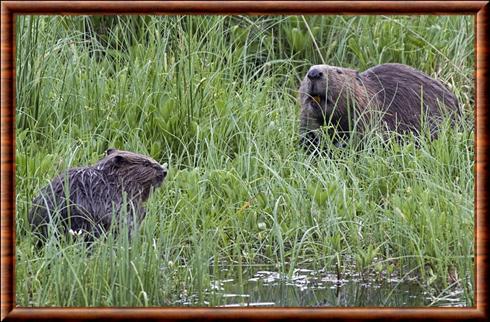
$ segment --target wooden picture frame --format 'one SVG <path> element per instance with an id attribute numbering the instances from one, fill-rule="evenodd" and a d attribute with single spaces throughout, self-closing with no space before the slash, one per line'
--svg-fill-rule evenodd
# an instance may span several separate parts
<path id="1" fill-rule="evenodd" d="M 488 149 L 489 143 L 487 135 L 488 119 L 488 70 L 489 1 L 275 1 L 167 1 L 163 2 L 141 1 L 35 1 L 2 1 L 1 6 L 1 198 L 1 320 L 39 320 L 128 319 L 177 320 L 200 319 L 256 319 L 260 320 L 293 319 L 392 319 L 417 319 L 421 318 L 485 320 L 489 318 L 487 300 L 488 251 L 487 246 L 488 236 L 487 201 Z M 476 291 L 476 306 L 467 308 L 272 308 L 82 308 L 37 308 L 15 307 L 15 106 L 15 15 L 43 15 L 64 14 L 68 15 L 133 14 L 240 14 L 264 14 L 363 14 L 403 14 L 474 15 L 476 19 L 475 28 L 476 49 L 475 166 L 475 181 Z"/>

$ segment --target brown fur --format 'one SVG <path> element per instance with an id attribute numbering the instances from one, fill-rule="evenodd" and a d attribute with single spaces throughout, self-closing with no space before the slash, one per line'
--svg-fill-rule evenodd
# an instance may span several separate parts
<path id="1" fill-rule="evenodd" d="M 309 69 L 321 72 L 320 78 L 310 79 L 306 75 L 300 86 L 301 117 L 300 124 L 301 142 L 306 145 L 318 145 L 320 138 L 317 130 L 324 125 L 330 126 L 329 133 L 335 139 L 348 137 L 355 128 L 361 135 L 365 130 L 374 126 L 380 127 L 386 130 L 401 133 L 412 132 L 418 136 L 421 129 L 421 120 L 425 118 L 433 138 L 437 135 L 438 125 L 443 117 L 448 112 L 453 116 L 459 114 L 458 102 L 454 94 L 438 81 L 411 67 L 400 64 L 383 64 L 371 68 L 361 73 L 351 69 L 325 65 L 315 65 Z"/>
<path id="2" fill-rule="evenodd" d="M 32 207 L 29 213 L 29 221 L 34 232 L 42 237 L 46 237 L 48 223 L 56 223 L 55 227 L 63 227 L 77 232 L 81 230 L 86 236 L 89 232 L 94 238 L 109 229 L 116 216 L 117 221 L 121 220 L 127 224 L 130 233 L 135 222 L 140 222 L 145 216 L 143 204 L 149 197 L 151 190 L 161 185 L 166 175 L 167 170 L 152 158 L 132 152 L 110 149 L 106 151 L 106 156 L 94 165 L 90 166 L 70 169 L 53 179 L 49 185 L 42 189 L 40 193 L 33 201 Z M 124 218 L 120 218 L 121 213 L 127 216 Z"/>

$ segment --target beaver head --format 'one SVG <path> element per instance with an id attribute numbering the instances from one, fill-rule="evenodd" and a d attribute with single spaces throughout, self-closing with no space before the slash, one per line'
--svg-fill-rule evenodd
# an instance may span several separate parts
<path id="1" fill-rule="evenodd" d="M 363 83 L 362 75 L 356 70 L 326 65 L 314 65 L 309 70 L 301 83 L 299 91 L 299 96 L 302 110 L 300 127 L 301 137 L 301 142 L 306 146 L 312 145 L 317 147 L 319 136 L 314 132 L 323 125 L 331 125 L 332 127 L 328 130 L 333 138 L 335 144 L 345 136 L 351 129 L 359 107 L 368 105 L 368 95 Z"/>
<path id="2" fill-rule="evenodd" d="M 362 85 L 362 81 L 361 76 L 357 70 L 326 65 L 315 65 L 310 68 L 301 84 L 300 91 L 300 97 L 302 106 L 309 106 L 314 109 L 317 110 L 318 114 L 322 114 L 324 118 L 335 112 L 337 106 L 343 112 L 347 106 L 344 106 L 348 101 L 349 96 L 358 98 L 359 94 L 359 90 L 357 87 Z"/>
<path id="3" fill-rule="evenodd" d="M 102 172 L 109 177 L 115 178 L 125 191 L 132 197 L 139 197 L 143 202 L 147 200 L 152 189 L 161 185 L 167 174 L 167 168 L 161 165 L 156 161 L 150 157 L 128 151 L 124 151 L 111 148 L 106 151 L 106 156 L 95 165 L 96 169 Z"/>

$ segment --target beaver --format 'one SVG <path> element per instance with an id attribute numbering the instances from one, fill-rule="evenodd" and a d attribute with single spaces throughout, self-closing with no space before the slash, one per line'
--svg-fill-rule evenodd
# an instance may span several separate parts
<path id="1" fill-rule="evenodd" d="M 33 233 L 38 236 L 40 241 L 47 237 L 49 223 L 54 223 L 56 227 L 63 227 L 65 231 L 77 234 L 84 234 L 86 240 L 92 240 L 102 233 L 107 232 L 114 221 L 127 223 L 129 234 L 136 223 L 140 222 L 145 216 L 144 202 L 148 199 L 151 191 L 161 185 L 167 173 L 167 169 L 150 157 L 132 152 L 111 148 L 106 151 L 106 155 L 94 165 L 70 169 L 54 178 L 39 194 L 33 201 L 28 217 Z"/>
<path id="2" fill-rule="evenodd" d="M 457 98 L 441 83 L 418 70 L 403 64 L 390 63 L 375 66 L 361 73 L 353 69 L 324 65 L 315 65 L 310 68 L 300 85 L 299 93 L 301 106 L 300 127 L 300 140 L 302 145 L 309 149 L 319 147 L 320 137 L 317 130 L 322 126 L 327 125 L 327 132 L 334 144 L 338 145 L 351 135 L 354 130 L 361 134 L 374 126 L 383 130 L 401 133 L 413 132 L 417 137 L 426 123 L 432 139 L 437 137 L 438 126 L 443 118 L 449 114 L 452 119 L 460 113 Z"/>

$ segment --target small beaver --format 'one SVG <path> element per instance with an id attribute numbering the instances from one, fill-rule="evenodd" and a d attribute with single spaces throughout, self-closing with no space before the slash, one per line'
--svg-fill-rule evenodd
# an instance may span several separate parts
<path id="1" fill-rule="evenodd" d="M 64 227 L 67 231 L 79 233 L 85 232 L 85 239 L 97 237 L 103 232 L 108 231 L 113 221 L 121 220 L 128 225 L 128 231 L 131 232 L 135 221 L 140 222 L 145 216 L 144 202 L 148 199 L 151 191 L 161 185 L 167 173 L 167 169 L 151 158 L 140 154 L 111 148 L 106 151 L 106 156 L 94 165 L 70 169 L 53 179 L 50 184 L 42 189 L 40 193 L 33 201 L 28 218 L 34 233 L 40 237 L 47 237 L 47 224 L 56 223 L 56 227 Z M 127 218 L 119 218 L 119 214 L 124 214 Z M 122 205 L 126 205 L 125 210 Z"/>
<path id="2" fill-rule="evenodd" d="M 375 125 L 380 126 L 386 130 L 401 133 L 412 132 L 419 136 L 423 121 L 427 123 L 432 139 L 437 136 L 438 126 L 443 117 L 449 114 L 452 117 L 460 113 L 456 96 L 438 81 L 415 69 L 406 65 L 393 63 L 378 65 L 360 73 L 356 70 L 326 65 L 315 65 L 311 67 L 301 84 L 299 91 L 301 108 L 300 127 L 301 143 L 308 148 L 319 146 L 320 138 L 317 130 L 324 125 L 329 125 L 328 134 L 332 136 L 333 142 L 338 144 L 340 140 L 345 140 L 354 129 L 360 133 Z"/>

